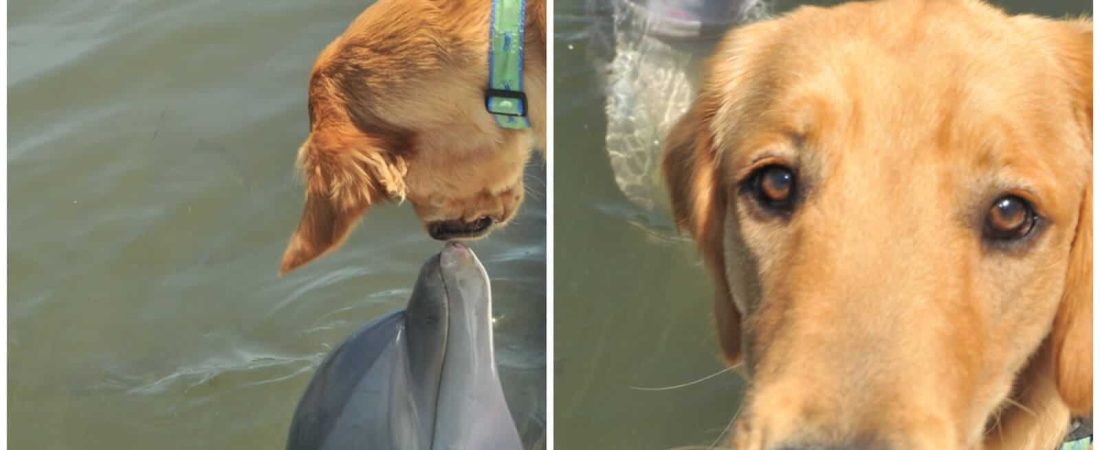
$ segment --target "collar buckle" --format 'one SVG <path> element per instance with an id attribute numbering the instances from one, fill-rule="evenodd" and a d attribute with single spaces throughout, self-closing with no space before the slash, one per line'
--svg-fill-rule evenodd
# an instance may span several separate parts
<path id="1" fill-rule="evenodd" d="M 523 91 L 524 33 L 526 0 L 492 0 L 489 36 L 489 51 L 488 55 L 489 69 L 488 85 L 485 94 L 485 108 L 492 116 L 498 126 L 508 129 L 525 129 L 530 127 L 527 98 Z"/>
<path id="2" fill-rule="evenodd" d="M 486 110 L 490 113 L 496 115 L 510 117 L 525 117 L 527 113 L 527 98 L 524 92 L 487 88 L 485 96 Z"/>

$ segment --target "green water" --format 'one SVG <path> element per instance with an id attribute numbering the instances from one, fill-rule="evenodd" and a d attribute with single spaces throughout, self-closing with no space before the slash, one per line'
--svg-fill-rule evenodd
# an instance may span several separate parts
<path id="1" fill-rule="evenodd" d="M 232 449 L 281 448 L 295 404 L 322 356 L 368 319 L 404 305 L 421 263 L 442 246 L 426 237 L 408 205 L 382 207 L 370 212 L 343 250 L 281 279 L 276 276 L 281 253 L 299 217 L 304 194 L 292 168 L 296 151 L 307 134 L 306 79 L 316 54 L 368 4 L 358 0 L 293 1 L 17 0 L 9 4 L 9 404 L 9 445 L 15 449 Z M 545 167 L 540 162 L 528 170 L 528 200 L 514 225 L 473 246 L 492 276 L 498 361 L 507 399 L 526 443 L 533 448 L 545 447 Z"/>
<path id="2" fill-rule="evenodd" d="M 730 372 L 674 389 L 722 370 L 710 314 L 713 290 L 692 243 L 666 227 L 670 219 L 665 212 L 650 213 L 631 204 L 616 186 L 604 145 L 608 119 L 604 112 L 603 68 L 592 58 L 601 52 L 590 41 L 598 20 L 589 11 L 609 9 L 606 4 L 586 9 L 586 0 L 557 0 L 555 7 L 555 301 L 555 447 L 565 449 L 658 449 L 726 447 L 727 426 L 738 410 L 745 385 L 739 374 Z M 1012 12 L 1028 12 L 1052 16 L 1091 14 L 1090 1 L 1029 1 L 997 2 Z M 770 5 L 773 12 L 786 11 L 803 2 L 783 1 Z M 637 388 L 666 387 L 661 390 L 641 390 Z"/>
<path id="3" fill-rule="evenodd" d="M 555 447 L 565 449 L 644 449 L 710 445 L 724 432 L 740 397 L 743 383 L 731 372 L 689 387 L 660 391 L 644 391 L 636 389 L 678 385 L 723 370 L 709 319 L 711 288 L 691 244 L 668 229 L 648 227 L 644 212 L 634 208 L 616 187 L 603 145 L 606 122 L 598 70 L 590 60 L 589 35 L 592 22 L 580 0 L 559 0 L 556 4 L 555 97 Z"/>

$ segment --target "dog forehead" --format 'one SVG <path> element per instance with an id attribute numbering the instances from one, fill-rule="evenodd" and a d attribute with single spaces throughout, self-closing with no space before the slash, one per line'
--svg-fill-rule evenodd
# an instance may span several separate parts
<path id="1" fill-rule="evenodd" d="M 786 138 L 832 138 L 844 144 L 844 151 L 857 151 L 861 145 L 881 158 L 911 158 L 910 153 L 995 166 L 1009 160 L 1018 165 L 1027 165 L 1063 152 L 1078 154 L 1067 159 L 1082 162 L 1088 155 L 1078 151 L 1081 143 L 1075 126 L 1072 92 L 1058 69 L 1055 54 L 1036 42 L 1035 31 L 1021 25 L 994 8 L 970 2 L 914 2 L 898 0 L 844 5 L 834 8 L 803 8 L 772 23 L 756 24 L 727 37 L 712 65 L 704 93 L 712 98 L 710 131 L 718 152 L 747 151 Z"/>

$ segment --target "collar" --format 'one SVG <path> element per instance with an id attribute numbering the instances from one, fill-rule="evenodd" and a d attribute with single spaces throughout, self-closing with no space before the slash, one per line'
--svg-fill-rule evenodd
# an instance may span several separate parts
<path id="1" fill-rule="evenodd" d="M 530 124 L 527 115 L 527 98 L 523 91 L 523 57 L 525 13 L 525 0 L 492 0 L 490 29 L 489 70 L 489 84 L 485 94 L 486 110 L 495 117 L 497 124 L 503 128 L 516 129 L 530 128 Z"/>
<path id="2" fill-rule="evenodd" d="M 1069 441 L 1064 441 L 1059 449 L 1060 450 L 1091 450 L 1092 437 L 1085 437 L 1077 440 Z"/>
<path id="3" fill-rule="evenodd" d="M 1070 425 L 1068 434 L 1058 450 L 1087 450 L 1091 449 L 1092 437 L 1091 417 L 1074 419 Z"/>

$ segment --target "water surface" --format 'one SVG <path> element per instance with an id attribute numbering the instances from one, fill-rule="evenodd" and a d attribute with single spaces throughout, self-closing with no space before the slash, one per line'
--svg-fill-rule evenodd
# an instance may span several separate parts
<path id="1" fill-rule="evenodd" d="M 304 191 L 293 170 L 296 149 L 307 135 L 306 84 L 314 58 L 369 2 L 342 0 L 309 1 L 20 0 L 9 4 L 9 441 L 14 449 L 223 448 L 282 448 L 295 404 L 322 356 L 365 322 L 405 304 L 421 263 L 443 246 L 427 238 L 408 205 L 373 209 L 343 249 L 282 279 L 276 276 L 281 254 L 301 212 Z M 528 170 L 528 199 L 514 225 L 472 246 L 485 264 L 492 280 L 498 361 L 507 399 L 527 445 L 544 448 L 545 398 L 545 237 L 544 166 L 539 162 Z"/>

